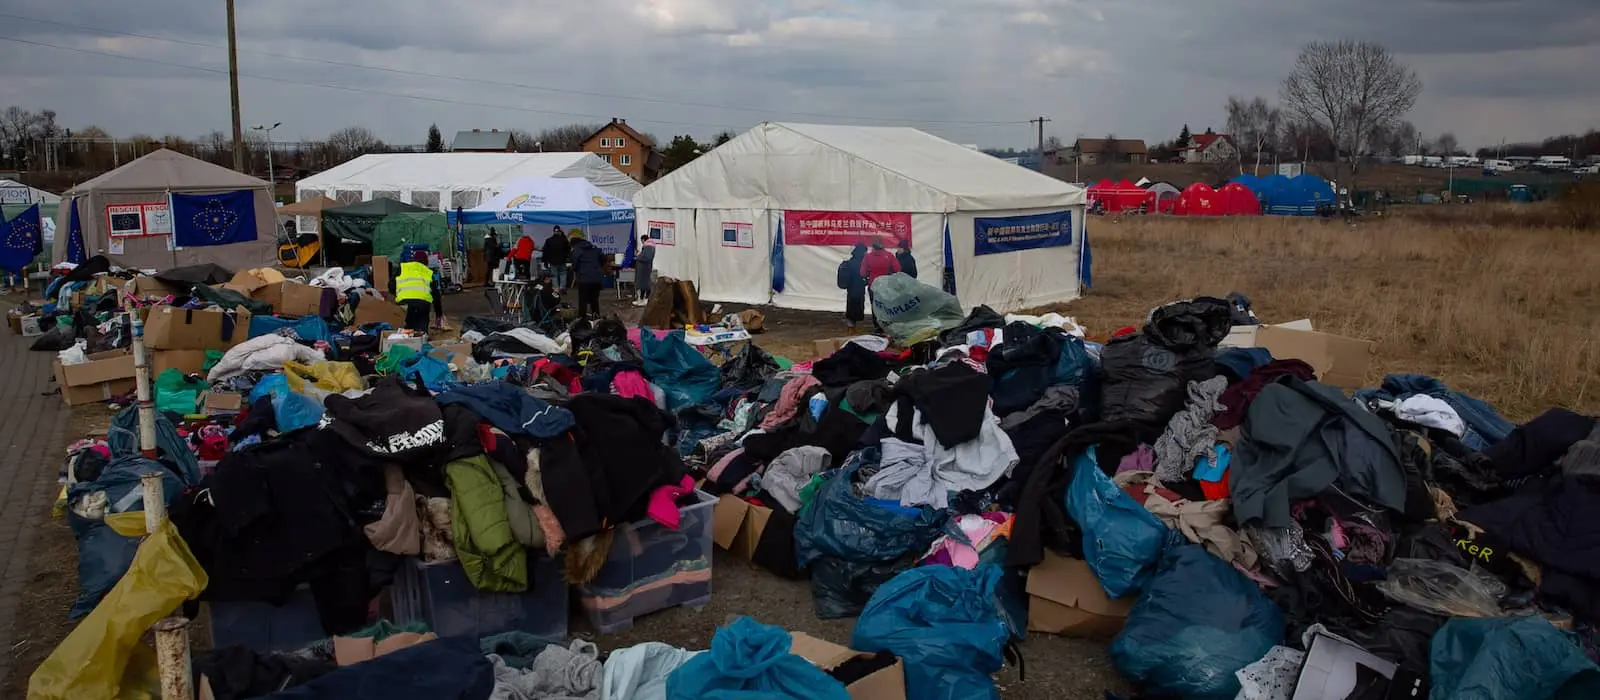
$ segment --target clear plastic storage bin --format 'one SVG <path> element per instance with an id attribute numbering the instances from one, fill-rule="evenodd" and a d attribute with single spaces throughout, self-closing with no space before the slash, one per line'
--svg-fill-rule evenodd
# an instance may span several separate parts
<path id="1" fill-rule="evenodd" d="M 282 607 L 259 601 L 235 602 L 208 602 L 212 647 L 218 649 L 235 645 L 241 645 L 257 651 L 288 651 L 295 650 L 329 637 L 322 629 L 315 602 L 308 587 L 300 585 Z"/>
<path id="2" fill-rule="evenodd" d="M 560 644 L 566 641 L 569 615 L 567 585 L 555 560 L 529 551 L 530 589 L 520 593 L 498 593 L 479 590 L 469 581 L 459 561 L 426 564 L 414 556 L 406 559 L 391 589 L 391 600 L 395 622 L 422 621 L 441 637 L 468 636 L 475 638 L 516 630 L 526 632 L 543 641 Z"/>
<path id="3" fill-rule="evenodd" d="M 713 539 L 713 508 L 717 500 L 702 491 L 694 490 L 695 503 L 680 507 L 680 527 L 674 530 L 648 519 L 618 527 L 606 562 L 593 581 L 577 588 L 579 602 L 592 626 L 602 634 L 629 629 L 636 617 L 678 606 L 697 608 L 708 604 L 711 595 Z"/>

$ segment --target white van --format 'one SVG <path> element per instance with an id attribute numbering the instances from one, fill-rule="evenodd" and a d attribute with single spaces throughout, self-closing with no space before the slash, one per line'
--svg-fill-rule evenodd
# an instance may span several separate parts
<path id="1" fill-rule="evenodd" d="M 1516 170 L 1516 165 L 1509 161 L 1500 159 L 1490 159 L 1483 162 L 1483 169 L 1498 172 L 1511 172 Z"/>
<path id="2" fill-rule="evenodd" d="M 1536 161 L 1535 166 L 1543 168 L 1564 169 L 1569 169 L 1572 164 L 1571 159 L 1565 156 L 1547 156 L 1542 156 Z"/>

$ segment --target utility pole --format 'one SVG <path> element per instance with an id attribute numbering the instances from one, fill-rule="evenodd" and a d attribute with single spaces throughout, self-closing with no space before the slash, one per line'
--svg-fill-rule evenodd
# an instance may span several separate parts
<path id="1" fill-rule="evenodd" d="M 228 45 L 229 79 L 231 106 L 233 149 L 233 168 L 239 172 L 244 172 L 244 144 L 240 105 L 237 42 L 235 20 L 235 0 L 226 0 L 226 16 Z"/>
<path id="2" fill-rule="evenodd" d="M 1037 144 L 1039 157 L 1039 168 L 1040 172 L 1044 172 L 1044 124 L 1052 120 L 1042 115 L 1034 119 L 1029 120 L 1030 123 L 1037 123 L 1038 127 L 1038 140 Z"/>

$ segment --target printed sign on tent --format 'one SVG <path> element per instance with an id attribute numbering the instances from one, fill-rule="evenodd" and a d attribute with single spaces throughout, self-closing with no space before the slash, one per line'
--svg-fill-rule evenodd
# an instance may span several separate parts
<path id="1" fill-rule="evenodd" d="M 1008 217 L 977 218 L 974 222 L 975 232 L 974 255 L 986 255 L 1072 245 L 1071 211 L 1062 211 L 1053 213 Z"/>
<path id="2" fill-rule="evenodd" d="M 657 245 L 670 246 L 676 246 L 676 223 L 671 221 L 648 221 L 646 229 L 649 236 Z"/>
<path id="3" fill-rule="evenodd" d="M 117 204 L 106 205 L 105 210 L 108 235 L 113 238 L 121 238 L 170 235 L 173 230 L 173 221 L 169 207 L 165 201 L 155 203 Z"/>
<path id="4" fill-rule="evenodd" d="M 722 226 L 722 236 L 721 243 L 722 247 L 749 248 L 754 248 L 753 231 L 753 224 L 745 222 L 724 222 Z"/>
<path id="5" fill-rule="evenodd" d="M 27 187 L 0 187 L 0 204 L 24 205 L 32 203 L 32 190 Z"/>
<path id="6" fill-rule="evenodd" d="M 794 211 L 785 211 L 783 224 L 786 245 L 798 245 L 851 247 L 858 243 L 869 245 L 880 240 L 885 247 L 893 249 L 910 245 L 912 224 L 910 213 Z"/>
<path id="7" fill-rule="evenodd" d="M 142 211 L 145 235 L 151 236 L 158 235 L 167 235 L 173 233 L 173 220 L 169 206 L 165 203 L 159 204 L 148 204 L 142 205 Z"/>

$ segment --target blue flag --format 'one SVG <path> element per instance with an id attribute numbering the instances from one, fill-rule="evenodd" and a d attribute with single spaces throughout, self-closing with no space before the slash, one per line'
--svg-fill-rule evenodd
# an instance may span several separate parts
<path id="1" fill-rule="evenodd" d="M 11 220 L 0 224 L 0 269 L 21 274 L 35 257 L 43 251 L 42 223 L 40 205 L 36 203 Z"/>
<path id="2" fill-rule="evenodd" d="M 216 194 L 197 195 L 171 194 L 171 203 L 175 245 L 180 247 L 225 245 L 256 240 L 255 191 L 241 190 Z"/>
<path id="3" fill-rule="evenodd" d="M 770 253 L 771 281 L 771 287 L 774 292 L 780 294 L 785 291 L 786 283 L 785 254 L 784 231 L 782 220 L 780 218 Z"/>
<path id="4" fill-rule="evenodd" d="M 74 198 L 71 202 L 71 206 L 66 210 L 70 221 L 67 230 L 68 240 L 65 261 L 74 264 L 81 264 L 87 259 L 83 237 L 82 224 L 81 218 L 78 213 L 78 199 Z"/>

